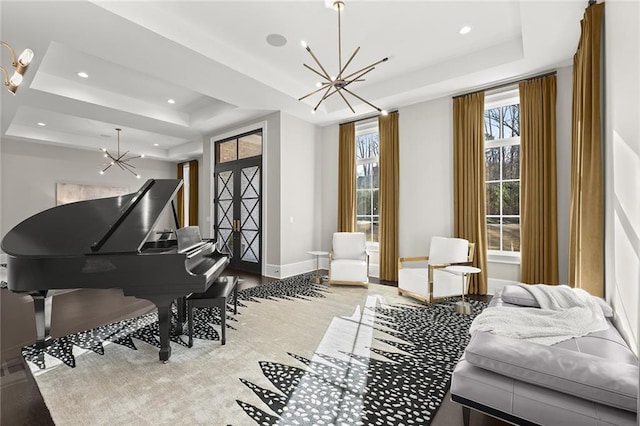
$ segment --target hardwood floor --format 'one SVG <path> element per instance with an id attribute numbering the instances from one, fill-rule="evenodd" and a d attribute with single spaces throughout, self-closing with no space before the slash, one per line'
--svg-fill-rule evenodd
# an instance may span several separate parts
<path id="1" fill-rule="evenodd" d="M 0 294 L 0 308 L 3 316 L 0 326 L 0 425 L 53 425 L 53 422 L 32 375 L 21 355 L 21 348 L 35 342 L 35 323 L 33 311 L 33 304 L 30 297 L 13 293 L 7 289 L 1 289 Z M 83 289 L 58 293 L 53 297 L 51 337 L 58 337 L 128 318 L 138 316 L 152 311 L 156 308 L 152 303 L 145 300 L 123 296 L 120 290 Z M 460 406 L 449 401 L 447 396 L 431 425 L 435 426 L 462 425 L 462 415 Z M 238 275 L 241 279 L 239 290 L 273 281 L 271 278 L 244 273 L 227 269 L 225 275 Z M 471 426 L 505 425 L 503 423 L 472 411 Z M 396 286 L 396 282 L 382 281 L 372 278 L 370 282 Z"/>

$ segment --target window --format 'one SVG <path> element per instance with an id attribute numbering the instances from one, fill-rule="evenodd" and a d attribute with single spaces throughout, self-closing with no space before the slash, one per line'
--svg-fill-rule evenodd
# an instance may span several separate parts
<path id="1" fill-rule="evenodd" d="M 215 143 L 217 151 L 216 156 L 216 164 L 225 163 L 242 159 L 254 157 L 262 155 L 262 131 L 260 130 Z"/>
<path id="2" fill-rule="evenodd" d="M 182 211 L 183 222 L 183 226 L 189 226 L 189 208 L 190 202 L 189 198 L 190 192 L 190 167 L 189 162 L 185 162 L 182 166 L 183 172 L 183 201 L 182 205 L 183 213 Z"/>
<path id="3" fill-rule="evenodd" d="M 486 218 L 488 250 L 496 254 L 520 253 L 520 129 L 519 100 L 517 91 L 511 91 L 506 94 L 502 93 L 499 100 L 489 97 L 485 102 L 484 124 L 485 128 L 485 178 L 486 200 Z"/>
<path id="4" fill-rule="evenodd" d="M 379 140 L 378 123 L 377 119 L 362 121 L 355 125 L 356 138 L 356 231 L 365 233 L 368 245 L 377 245 L 379 240 L 378 236 L 379 222 L 378 197 L 379 191 Z"/>

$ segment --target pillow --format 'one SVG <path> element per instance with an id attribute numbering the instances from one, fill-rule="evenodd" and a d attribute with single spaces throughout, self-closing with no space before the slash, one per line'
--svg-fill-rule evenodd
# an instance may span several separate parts
<path id="1" fill-rule="evenodd" d="M 561 348 L 547 346 L 496 335 L 486 332 L 476 332 L 465 350 L 465 359 L 472 365 L 521 381 L 579 397 L 605 405 L 637 413 L 638 377 L 638 366 L 614 361 L 592 355 Z"/>
<path id="2" fill-rule="evenodd" d="M 518 285 L 506 285 L 503 289 L 502 294 L 502 298 L 503 302 L 516 305 L 528 307 L 533 307 L 538 308 L 540 307 L 538 303 L 532 294 L 524 288 Z"/>
<path id="3" fill-rule="evenodd" d="M 519 306 L 539 308 L 540 306 L 532 294 L 520 285 L 506 285 L 503 289 L 501 297 L 502 297 L 503 302 Z M 604 299 L 594 296 L 590 296 L 597 302 L 601 309 L 604 316 L 610 318 L 614 316 L 612 308 Z"/>

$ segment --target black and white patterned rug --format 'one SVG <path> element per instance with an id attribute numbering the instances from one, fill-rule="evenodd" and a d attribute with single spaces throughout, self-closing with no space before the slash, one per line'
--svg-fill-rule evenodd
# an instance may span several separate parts
<path id="1" fill-rule="evenodd" d="M 194 316 L 196 345 L 192 349 L 186 347 L 186 336 L 172 337 L 173 352 L 169 369 L 199 368 L 204 358 L 212 369 L 222 368 L 230 358 L 247 362 L 246 367 L 235 365 L 228 384 L 212 383 L 204 377 L 210 372 L 193 372 L 212 393 L 215 385 L 225 392 L 205 422 L 210 424 L 311 425 L 425 425 L 430 423 L 449 388 L 451 373 L 469 340 L 468 329 L 473 319 L 487 304 L 474 301 L 472 315 L 459 315 L 452 310 L 455 299 L 438 304 L 418 304 L 396 294 L 396 289 L 372 284 L 369 289 L 349 287 L 332 287 L 310 284 L 310 274 L 306 274 L 239 291 L 239 314 L 235 318 L 228 306 L 227 346 L 219 345 L 219 313 L 216 308 L 197 309 Z M 93 388 L 83 381 L 113 380 L 132 364 L 133 370 L 151 375 L 173 373 L 149 360 L 149 348 L 158 348 L 157 315 L 147 315 L 57 339 L 46 351 L 36 350 L 33 346 L 24 348 L 23 355 L 30 364 L 47 404 L 58 404 L 59 396 L 52 393 L 63 383 L 71 388 L 67 392 L 90 393 Z M 82 414 L 89 417 L 62 415 L 50 407 L 54 421 L 64 423 L 126 421 L 130 413 L 105 418 L 105 413 Z M 162 414 L 148 414 L 141 423 L 157 423 L 172 417 L 168 401 L 161 407 L 169 412 Z M 100 360 L 116 350 L 110 348 L 119 348 L 109 367 L 103 367 Z M 82 382 L 74 378 L 73 370 L 84 370 L 87 375 Z M 200 422 L 204 414 L 194 408 L 191 421 Z M 150 378 L 136 378 L 130 386 L 142 386 Z M 222 405 L 236 405 L 227 412 L 220 411 Z M 93 354 L 85 365 L 82 358 L 87 352 Z M 327 341 L 337 349 L 327 350 Z M 217 372 L 212 380 L 221 381 Z M 47 379 L 49 369 L 56 371 Z M 144 354 L 133 351 L 146 349 Z M 147 371 L 138 369 L 144 364 Z M 87 407 L 95 407 L 93 400 Z"/>

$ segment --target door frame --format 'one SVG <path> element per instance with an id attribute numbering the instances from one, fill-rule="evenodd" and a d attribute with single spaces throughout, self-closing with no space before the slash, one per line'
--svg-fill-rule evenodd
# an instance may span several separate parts
<path id="1" fill-rule="evenodd" d="M 261 199 L 261 222 L 262 220 L 261 253 L 262 251 L 260 269 L 263 276 L 267 275 L 267 242 L 268 234 L 267 205 L 268 199 L 267 195 L 268 181 L 269 174 L 267 165 L 268 143 L 267 121 L 265 120 L 231 130 L 211 137 L 209 143 L 209 215 L 209 232 L 212 238 L 216 238 L 215 229 L 215 213 L 213 200 L 216 198 L 215 189 L 215 142 L 231 138 L 242 134 L 260 130 L 262 131 L 262 145 L 261 184 L 262 188 Z"/>

